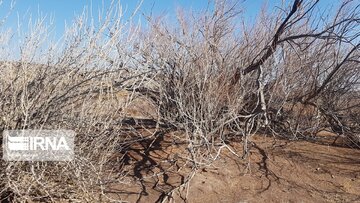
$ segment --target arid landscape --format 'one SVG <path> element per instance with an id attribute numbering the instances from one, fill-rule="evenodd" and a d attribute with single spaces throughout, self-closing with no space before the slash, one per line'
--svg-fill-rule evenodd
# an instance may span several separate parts
<path id="1" fill-rule="evenodd" d="M 0 154 L 3 158 L 0 162 L 0 202 L 208 202 L 360 202 L 360 2 L 355 0 L 334 1 L 331 5 L 321 0 L 293 0 L 264 3 L 250 22 L 246 10 L 260 5 L 246 1 L 216 0 L 197 3 L 197 9 L 175 9 L 168 15 L 157 12 L 144 12 L 151 8 L 157 11 L 155 6 L 139 0 L 132 10 L 126 9 L 126 1 L 104 1 L 102 5 L 88 5 L 59 33 L 54 31 L 54 21 L 50 15 L 27 16 L 31 9 L 15 22 L 10 20 L 17 5 L 5 1 L 0 6 L 9 13 L 0 16 L 0 67 Z M 74 147 L 70 150 L 73 156 L 68 160 L 27 160 L 6 158 L 11 151 L 8 131 L 26 132 L 33 130 L 70 130 L 75 133 Z M 15 148 L 30 153 L 31 148 Z"/>

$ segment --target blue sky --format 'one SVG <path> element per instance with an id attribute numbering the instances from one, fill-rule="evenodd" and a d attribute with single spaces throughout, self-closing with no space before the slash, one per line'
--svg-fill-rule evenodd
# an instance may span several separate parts
<path id="1" fill-rule="evenodd" d="M 69 23 L 73 20 L 75 16 L 81 12 L 85 6 L 92 7 L 95 12 L 104 5 L 106 8 L 110 4 L 111 0 L 34 0 L 16 0 L 14 9 L 11 14 L 5 25 L 6 27 L 11 26 L 16 26 L 18 17 L 16 15 L 25 16 L 19 20 L 26 24 L 31 12 L 33 18 L 36 18 L 39 13 L 48 16 L 53 15 L 55 22 L 55 32 L 60 35 L 64 29 L 65 21 Z M 209 0 L 144 0 L 140 12 L 148 15 L 152 10 L 153 16 L 161 15 L 165 15 L 170 18 L 174 17 L 177 8 L 182 8 L 186 10 L 193 9 L 191 10 L 200 11 L 206 9 Z M 275 6 L 281 5 L 281 0 L 241 0 L 239 4 L 243 6 L 245 19 L 249 22 L 253 21 L 264 3 L 266 3 L 267 7 L 270 11 L 276 9 Z M 135 8 L 139 1 L 135 0 L 122 0 L 121 3 L 126 10 L 128 15 Z M 0 6 L 0 17 L 5 16 L 10 6 L 11 0 L 4 0 L 4 4 Z M 329 4 L 335 3 L 340 1 L 324 0 L 320 0 L 320 7 L 325 8 L 329 6 Z M 286 4 L 290 4 L 293 0 L 285 0 Z"/>

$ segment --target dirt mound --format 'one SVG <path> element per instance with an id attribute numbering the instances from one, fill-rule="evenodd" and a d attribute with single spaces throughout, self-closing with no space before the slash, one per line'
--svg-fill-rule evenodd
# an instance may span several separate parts
<path id="1" fill-rule="evenodd" d="M 275 202 L 283 201 L 288 202 L 360 202 L 360 150 L 350 148 L 328 145 L 323 143 L 303 141 L 290 141 L 275 139 L 273 137 L 257 136 L 252 137 L 252 144 L 250 154 L 246 160 L 240 159 L 224 148 L 220 156 L 211 166 L 197 170 L 189 175 L 190 170 L 182 155 L 187 153 L 185 145 L 179 140 L 173 141 L 174 137 L 159 136 L 155 139 L 129 146 L 128 151 L 124 156 L 126 161 L 120 168 L 129 174 L 131 178 L 123 180 L 121 184 L 117 183 L 112 186 L 107 195 L 113 198 L 131 202 L 160 202 L 164 200 L 196 202 L 262 202 L 266 201 Z M 241 155 L 242 147 L 240 143 L 235 143 L 230 147 Z M 189 180 L 188 184 L 182 185 Z"/>
<path id="2" fill-rule="evenodd" d="M 251 151 L 250 162 L 245 171 L 246 167 L 236 159 L 229 156 L 225 157 L 214 164 L 218 167 L 217 173 L 200 173 L 195 176 L 190 191 L 190 202 L 261 202 L 268 201 L 277 202 L 281 201 L 290 202 L 353 202 L 360 201 L 360 151 L 353 149 L 321 145 L 304 141 L 291 142 L 279 141 L 275 141 L 271 138 L 258 137 Z"/>

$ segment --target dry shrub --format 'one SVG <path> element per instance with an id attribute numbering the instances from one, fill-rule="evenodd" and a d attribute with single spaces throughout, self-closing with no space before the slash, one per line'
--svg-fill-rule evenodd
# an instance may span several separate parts
<path id="1" fill-rule="evenodd" d="M 0 95 L 2 99 L 0 103 L 0 130 L 39 129 L 68 129 L 76 131 L 76 139 L 75 160 L 68 162 L 7 162 L 1 161 L 0 184 L 0 196 L 2 200 L 21 201 L 58 201 L 62 199 L 85 202 L 110 201 L 104 191 L 107 185 L 114 182 L 121 182 L 124 175 L 120 172 L 114 172 L 110 160 L 126 140 L 138 138 L 137 132 L 125 132 L 122 127 L 122 121 L 125 117 L 125 110 L 134 98 L 134 94 L 130 92 L 127 97 L 120 99 L 116 95 L 130 86 L 141 83 L 141 79 L 144 74 L 137 66 L 136 61 L 130 58 L 134 55 L 125 42 L 130 43 L 135 42 L 137 32 L 135 27 L 121 23 L 122 15 L 119 5 L 114 3 L 109 10 L 105 19 L 100 19 L 97 25 L 91 24 L 92 20 L 88 18 L 87 12 L 77 18 L 72 26 L 67 29 L 61 41 L 57 44 L 52 43 L 48 28 L 45 24 L 45 19 L 41 19 L 35 22 L 30 32 L 24 37 L 25 41 L 19 45 L 21 51 L 19 59 L 15 61 L 5 60 L 0 63 L 0 74 L 3 78 L 0 82 Z M 12 51 L 10 47 L 1 53 L 4 58 Z"/>
<path id="2" fill-rule="evenodd" d="M 216 11 L 212 12 L 206 11 L 199 16 L 189 19 L 184 16 L 191 16 L 179 10 L 178 17 L 179 26 L 172 29 L 161 21 L 150 21 L 151 30 L 144 35 L 143 41 L 149 42 L 144 46 L 140 50 L 145 59 L 155 71 L 151 79 L 153 84 L 138 91 L 150 97 L 158 110 L 159 120 L 184 132 L 189 143 L 189 149 L 195 164 L 206 163 L 215 158 L 220 146 L 224 145 L 226 131 L 232 125 L 239 122 L 243 117 L 240 113 L 246 104 L 244 98 L 254 90 L 245 84 L 252 82 L 245 79 L 234 85 L 232 79 L 238 65 L 243 63 L 240 53 L 243 49 L 238 38 L 234 35 L 236 23 L 239 13 L 235 7 L 219 1 L 216 5 Z"/>
<path id="3" fill-rule="evenodd" d="M 320 15 L 315 12 L 318 1 L 308 1 L 296 0 L 277 14 L 263 12 L 252 28 L 242 24 L 238 5 L 223 1 L 216 1 L 214 10 L 206 11 L 199 16 L 179 12 L 177 26 L 173 28 L 158 19 L 150 21 L 151 27 L 150 33 L 143 34 L 146 45 L 139 49 L 152 70 L 156 70 L 151 78 L 154 84 L 139 91 L 151 97 L 159 110 L 159 118 L 184 131 L 190 143 L 189 148 L 193 155 L 207 154 L 198 160 L 198 162 L 213 160 L 212 152 L 217 152 L 215 145 L 224 146 L 225 134 L 232 130 L 238 135 L 242 135 L 245 145 L 248 136 L 260 131 L 293 139 L 313 137 L 319 130 L 329 127 L 337 134 L 344 134 L 351 139 L 355 136 L 356 121 L 351 113 L 359 108 L 357 100 L 349 101 L 349 95 L 358 95 L 359 35 L 359 6 L 353 1 L 344 1 L 332 15 L 325 15 L 329 10 Z M 195 152 L 197 147 L 207 152 Z M 348 105 L 347 112 L 342 108 Z M 351 131 L 349 125 L 353 126 Z M 193 16 L 188 18 L 183 16 Z"/>

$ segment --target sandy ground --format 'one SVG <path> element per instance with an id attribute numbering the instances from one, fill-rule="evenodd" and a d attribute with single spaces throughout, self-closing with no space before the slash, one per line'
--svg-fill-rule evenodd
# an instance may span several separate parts
<path id="1" fill-rule="evenodd" d="M 186 153 L 186 146 L 175 140 L 168 134 L 138 145 L 130 146 L 130 151 L 125 155 L 126 161 L 122 169 L 131 174 L 130 178 L 123 180 L 123 184 L 115 184 L 109 188 L 107 196 L 129 202 L 160 202 L 165 199 L 174 202 L 204 202 L 208 203 L 215 202 L 360 202 L 360 150 L 342 146 L 338 142 L 337 146 L 331 146 L 328 135 L 316 141 L 287 141 L 259 135 L 251 138 L 253 142 L 248 159 L 246 161 L 237 157 L 224 148 L 218 159 L 209 166 L 204 168 L 198 169 L 188 184 L 179 190 L 175 189 L 180 185 L 188 180 L 187 174 L 190 170 L 181 157 Z M 229 144 L 233 150 L 241 154 L 242 144 L 234 142 Z M 167 198 L 167 194 L 172 194 L 172 198 Z"/>

